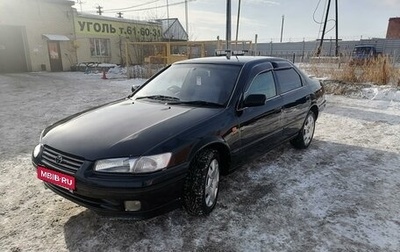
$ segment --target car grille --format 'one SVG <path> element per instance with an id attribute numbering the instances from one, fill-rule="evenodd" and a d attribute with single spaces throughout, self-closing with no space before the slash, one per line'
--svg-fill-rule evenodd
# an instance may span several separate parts
<path id="1" fill-rule="evenodd" d="M 84 161 L 84 160 L 78 157 L 74 156 L 64 153 L 52 148 L 45 146 L 42 155 L 42 163 L 48 167 L 51 168 L 64 172 L 71 174 L 74 174 L 82 165 Z"/>

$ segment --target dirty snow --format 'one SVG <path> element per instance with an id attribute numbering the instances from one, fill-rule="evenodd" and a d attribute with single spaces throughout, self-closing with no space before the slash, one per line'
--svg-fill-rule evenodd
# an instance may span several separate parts
<path id="1" fill-rule="evenodd" d="M 126 80 L 116 74 L 112 79 L 102 80 L 100 74 L 75 73 L 32 73 L 0 75 L 0 139 L 0 171 L 2 175 L 0 182 L 0 251 L 400 251 L 400 138 L 400 106 L 398 89 L 371 86 L 358 98 L 327 95 L 328 106 L 317 121 L 315 137 L 309 149 L 302 151 L 295 150 L 288 144 L 266 154 L 260 154 L 234 173 L 223 178 L 217 207 L 210 216 L 202 218 L 190 216 L 180 209 L 152 219 L 143 221 L 118 220 L 103 218 L 45 189 L 36 176 L 30 161 L 30 152 L 37 143 L 40 132 L 47 125 L 75 112 L 128 95 L 132 84 L 141 84 L 145 80 Z"/>

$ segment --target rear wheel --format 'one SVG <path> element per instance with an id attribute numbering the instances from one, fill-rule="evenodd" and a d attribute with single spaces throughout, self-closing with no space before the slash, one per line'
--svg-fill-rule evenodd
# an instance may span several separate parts
<path id="1" fill-rule="evenodd" d="M 216 204 L 219 189 L 220 171 L 220 159 L 217 151 L 215 150 L 206 149 L 198 153 L 192 163 L 187 177 L 185 183 L 184 190 L 183 203 L 186 210 L 189 214 L 199 216 L 209 214 L 214 208 Z"/>
<path id="2" fill-rule="evenodd" d="M 309 111 L 305 120 L 303 124 L 302 128 L 298 134 L 295 138 L 291 140 L 291 144 L 296 148 L 300 149 L 304 149 L 308 147 L 312 141 L 315 129 L 315 119 L 316 117 L 313 111 Z"/>

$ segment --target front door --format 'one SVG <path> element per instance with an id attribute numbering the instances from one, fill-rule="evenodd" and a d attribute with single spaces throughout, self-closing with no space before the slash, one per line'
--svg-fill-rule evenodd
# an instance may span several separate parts
<path id="1" fill-rule="evenodd" d="M 258 94 L 265 95 L 266 99 L 267 99 L 263 105 L 254 107 L 244 107 L 237 111 L 239 125 L 237 130 L 239 131 L 240 137 L 240 148 L 236 150 L 232 151 L 232 164 L 236 167 L 242 165 L 264 153 L 276 145 L 282 139 L 282 124 L 281 120 L 282 114 L 283 100 L 281 96 L 277 94 L 274 78 L 271 70 L 269 71 L 260 73 L 253 79 L 248 89 L 243 94 L 243 99 L 252 94 Z"/>
<path id="2" fill-rule="evenodd" d="M 267 100 L 263 106 L 245 108 L 239 119 L 240 123 L 241 143 L 243 148 L 249 147 L 259 142 L 264 142 L 261 144 L 267 147 L 272 147 L 280 140 L 282 132 L 281 118 L 282 114 L 283 98 L 277 94 L 276 87 L 272 71 L 267 71 L 259 74 L 254 78 L 246 92 L 244 94 L 244 100 L 248 95 L 255 94 L 262 94 L 266 96 Z"/>
<path id="3" fill-rule="evenodd" d="M 55 41 L 48 41 L 48 47 L 50 63 L 50 67 L 52 72 L 56 72 L 63 71 L 61 55 L 60 51 L 60 47 L 59 42 Z"/>

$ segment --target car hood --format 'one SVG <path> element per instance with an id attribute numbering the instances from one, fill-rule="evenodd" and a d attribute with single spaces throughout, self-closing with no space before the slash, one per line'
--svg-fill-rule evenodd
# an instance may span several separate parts
<path id="1" fill-rule="evenodd" d="M 193 107 L 174 105 L 168 105 L 154 102 L 136 101 L 126 99 L 95 108 L 69 117 L 54 124 L 45 130 L 42 139 L 42 143 L 64 152 L 85 158 L 87 160 L 95 160 L 107 158 L 145 155 L 153 148 L 168 139 L 175 136 L 179 133 L 202 122 L 218 114 L 223 109 L 219 108 Z"/>

